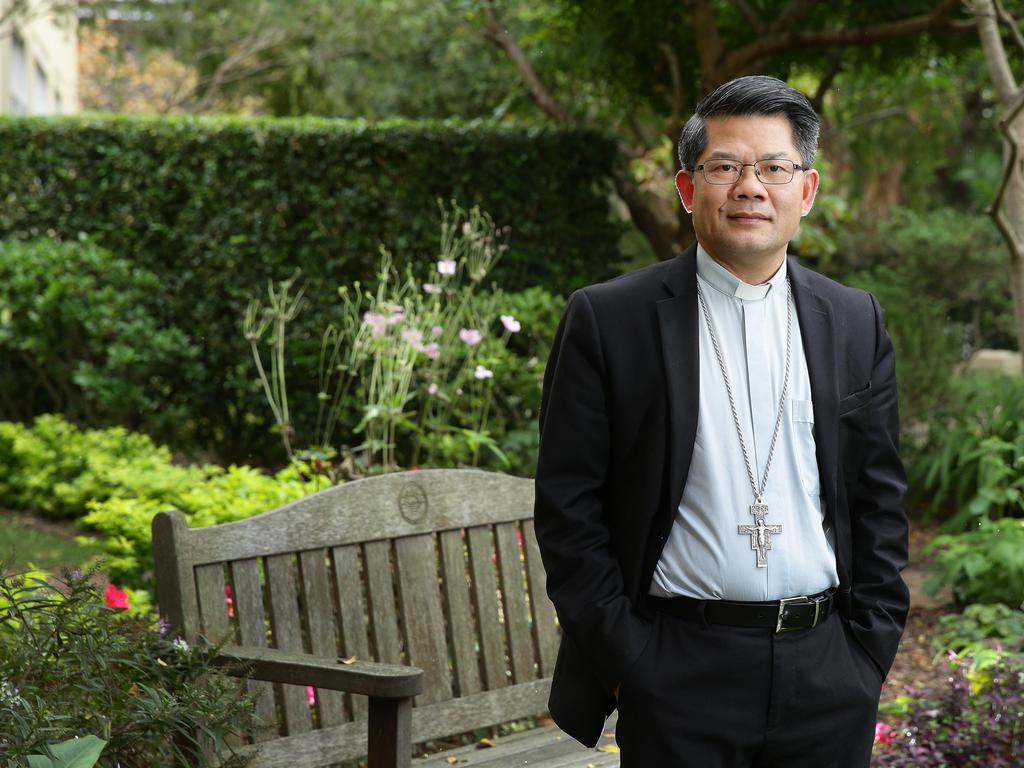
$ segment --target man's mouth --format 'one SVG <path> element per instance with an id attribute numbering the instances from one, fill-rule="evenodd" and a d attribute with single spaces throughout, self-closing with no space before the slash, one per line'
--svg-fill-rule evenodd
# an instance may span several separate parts
<path id="1" fill-rule="evenodd" d="M 730 219 L 742 221 L 768 221 L 769 217 L 763 214 L 752 212 L 737 212 L 739 213 L 729 214 L 726 216 Z"/>

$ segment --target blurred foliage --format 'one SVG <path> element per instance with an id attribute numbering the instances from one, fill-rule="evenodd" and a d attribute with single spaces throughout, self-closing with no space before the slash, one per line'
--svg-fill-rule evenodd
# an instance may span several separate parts
<path id="1" fill-rule="evenodd" d="M 933 514 L 941 513 L 946 531 L 956 531 L 974 528 L 982 519 L 1021 514 L 1024 481 L 1024 380 L 1017 376 L 979 374 L 951 379 L 947 397 L 931 416 L 926 434 L 918 441 L 909 441 L 905 452 L 911 497 L 926 504 L 924 520 L 927 524 Z"/>
<path id="2" fill-rule="evenodd" d="M 101 739 L 102 754 L 97 765 L 107 768 L 141 768 L 151 766 L 244 766 L 250 761 L 234 753 L 228 739 L 241 737 L 255 724 L 254 709 L 243 680 L 229 677 L 215 665 L 216 648 L 191 647 L 179 638 L 167 637 L 165 627 L 154 626 L 153 619 L 139 620 L 107 607 L 92 579 L 97 575 L 78 571 L 59 578 L 33 573 L 0 576 L 0 754 L 4 766 L 89 766 L 84 753 L 72 761 L 48 762 L 39 757 L 49 747 L 86 735 Z"/>
<path id="3" fill-rule="evenodd" d="M 981 518 L 973 530 L 964 533 L 939 535 L 926 546 L 925 555 L 936 554 L 931 576 L 925 588 L 933 592 L 944 586 L 950 586 L 958 604 L 999 603 L 1018 609 L 1024 602 L 1024 518 L 1006 518 L 992 520 Z"/>
<path id="4" fill-rule="evenodd" d="M 992 604 L 974 604 L 966 606 L 962 613 L 944 615 L 939 618 L 938 633 L 933 637 L 932 648 L 937 653 L 944 653 L 950 649 L 958 653 L 975 650 L 996 645 L 1008 645 L 1019 642 L 1024 636 L 1024 609 L 999 603 Z"/>
<path id="5" fill-rule="evenodd" d="M 189 406 L 179 387 L 200 372 L 197 347 L 182 331 L 160 318 L 160 280 L 156 274 L 112 254 L 92 241 L 62 243 L 46 239 L 24 242 L 0 241 L 0 367 L 4 372 L 0 393 L 0 414 L 6 418 L 25 419 L 44 411 L 60 411 L 72 418 L 97 423 L 113 421 L 167 433 L 188 416 Z"/>
<path id="6" fill-rule="evenodd" d="M 611 216 L 608 181 L 615 146 L 597 133 L 471 125 L 398 122 L 380 126 L 319 120 L 73 119 L 10 119 L 0 122 L 0 180 L 6 200 L 0 211 L 0 239 L 76 241 L 83 231 L 114 255 L 109 276 L 97 277 L 99 250 L 68 252 L 82 267 L 70 275 L 66 291 L 76 297 L 95 289 L 111 292 L 110 307 L 74 305 L 76 322 L 95 321 L 109 347 L 103 351 L 124 376 L 81 380 L 150 430 L 163 418 L 174 430 L 155 433 L 182 450 L 212 449 L 221 460 L 267 461 L 273 444 L 240 326 L 249 297 L 300 268 L 310 296 L 328 298 L 336 286 L 373 278 L 380 244 L 395 254 L 396 265 L 428 266 L 436 260 L 439 232 L 438 198 L 483 205 L 500 224 L 511 223 L 510 249 L 490 276 L 510 291 L 541 284 L 559 292 L 616 274 L 618 240 L 625 227 Z M 296 328 L 295 364 L 316 370 L 320 329 L 332 306 L 313 303 Z M 14 260 L 8 269 L 26 274 L 25 280 L 41 280 L 66 251 L 36 246 L 37 267 Z M 185 336 L 187 359 L 169 372 L 144 368 L 160 360 L 174 327 Z M 22 295 L 5 299 L 21 307 L 46 299 L 33 282 Z M 19 331 L 11 344 L 42 343 L 47 329 Z M 131 372 L 145 370 L 154 388 L 133 395 Z M 35 414 L 6 407 L 0 399 L 0 418 L 25 418 Z M 113 343 L 119 331 L 132 332 L 136 348 Z M 134 318 L 148 310 L 153 320 L 144 328 Z M 188 403 L 188 414 L 173 411 L 174 403 Z"/>

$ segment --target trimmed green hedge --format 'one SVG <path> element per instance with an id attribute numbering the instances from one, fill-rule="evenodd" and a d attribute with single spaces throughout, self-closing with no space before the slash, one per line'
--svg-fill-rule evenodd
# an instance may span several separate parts
<path id="1" fill-rule="evenodd" d="M 156 275 L 160 282 L 148 309 L 159 324 L 180 328 L 197 348 L 203 370 L 178 382 L 176 394 L 191 403 L 191 418 L 179 424 L 175 444 L 211 447 L 225 460 L 259 460 L 274 448 L 240 323 L 249 297 L 264 291 L 268 280 L 283 279 L 301 268 L 311 303 L 296 330 L 308 343 L 308 355 L 314 358 L 319 344 L 313 329 L 324 326 L 338 285 L 371 280 L 381 243 L 391 249 L 399 266 L 409 259 L 426 270 L 433 262 L 439 236 L 438 198 L 479 205 L 510 230 L 509 249 L 490 277 L 511 292 L 539 283 L 558 293 L 615 274 L 623 225 L 614 218 L 609 203 L 609 174 L 616 152 L 611 140 L 596 133 L 513 128 L 480 124 L 390 122 L 374 125 L 316 119 L 304 120 L 81 117 L 77 118 L 0 118 L 0 239 L 25 240 L 46 237 L 70 241 L 87 232 L 114 255 Z"/>

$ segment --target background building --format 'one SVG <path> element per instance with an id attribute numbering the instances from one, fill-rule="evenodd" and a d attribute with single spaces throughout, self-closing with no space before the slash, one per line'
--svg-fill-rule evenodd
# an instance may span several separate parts
<path id="1" fill-rule="evenodd" d="M 0 0 L 0 114 L 44 115 L 73 113 L 79 110 L 78 85 L 78 54 L 77 21 L 74 11 L 75 3 L 64 0 Z"/>

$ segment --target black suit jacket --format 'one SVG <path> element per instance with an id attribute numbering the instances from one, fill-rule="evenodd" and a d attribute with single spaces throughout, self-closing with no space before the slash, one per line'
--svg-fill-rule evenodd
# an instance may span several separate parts
<path id="1" fill-rule="evenodd" d="M 549 702 L 550 714 L 564 731 L 592 747 L 615 704 L 613 692 L 646 645 L 651 626 L 641 607 L 681 498 L 691 459 L 698 418 L 698 304 L 696 296 L 696 246 L 677 257 L 574 292 L 567 302 L 546 367 L 540 416 L 541 441 L 536 476 L 535 525 L 547 575 L 547 587 L 563 631 Z M 892 664 L 908 611 L 908 592 L 900 574 L 907 559 L 907 525 L 902 506 L 906 478 L 898 454 L 898 417 L 893 350 L 876 300 L 870 294 L 841 285 L 799 265 L 791 256 L 788 269 L 811 382 L 817 459 L 828 520 L 834 531 L 839 579 L 838 606 L 855 635 L 884 676 Z"/>

